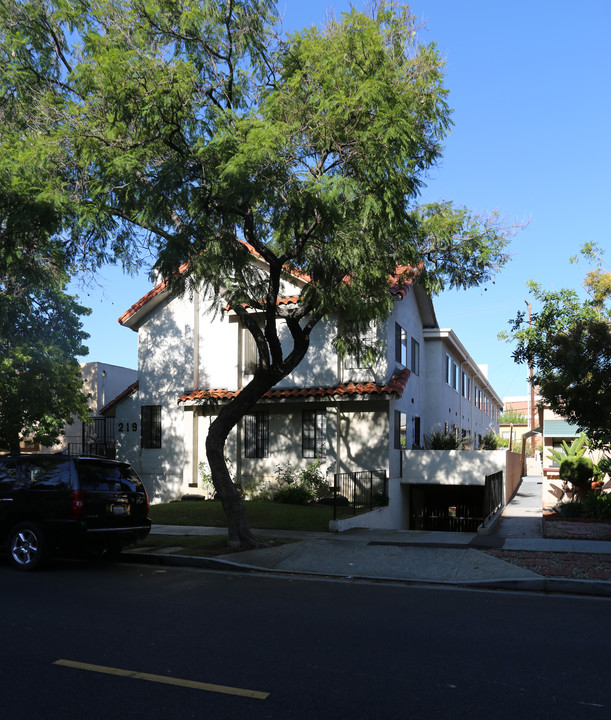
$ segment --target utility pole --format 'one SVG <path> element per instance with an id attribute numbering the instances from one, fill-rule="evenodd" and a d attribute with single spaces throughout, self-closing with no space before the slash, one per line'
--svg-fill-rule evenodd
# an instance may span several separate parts
<path id="1" fill-rule="evenodd" d="M 530 429 L 532 432 L 535 428 L 535 390 L 533 382 L 534 369 L 532 361 L 529 362 L 530 380 Z M 532 328 L 531 303 L 529 301 L 525 300 L 528 310 L 529 329 Z M 532 455 L 535 456 L 536 443 L 535 436 L 531 435 L 531 441 Z"/>

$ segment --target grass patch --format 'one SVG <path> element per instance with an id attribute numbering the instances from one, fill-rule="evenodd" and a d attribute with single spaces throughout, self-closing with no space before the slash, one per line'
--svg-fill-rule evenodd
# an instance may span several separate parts
<path id="1" fill-rule="evenodd" d="M 250 527 L 265 530 L 298 530 L 316 532 L 326 532 L 333 513 L 332 507 L 323 506 L 302 506 L 260 501 L 244 501 Z M 169 503 L 150 505 L 149 516 L 154 524 L 218 527 L 223 528 L 227 526 L 226 518 L 219 501 L 181 501 Z"/>
<path id="2" fill-rule="evenodd" d="M 224 534 L 211 536 L 183 536 L 155 534 L 151 534 L 146 539 L 129 547 L 135 550 L 154 553 L 171 549 L 167 554 L 209 557 L 242 552 L 243 549 L 228 548 L 228 536 Z M 270 545 L 280 545 L 295 541 L 291 539 L 267 537 L 259 537 Z"/>

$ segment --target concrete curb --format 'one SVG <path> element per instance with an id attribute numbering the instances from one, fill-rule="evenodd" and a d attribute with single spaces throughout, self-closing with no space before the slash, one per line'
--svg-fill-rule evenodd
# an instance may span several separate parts
<path id="1" fill-rule="evenodd" d="M 341 580 L 351 580 L 410 585 L 514 591 L 525 592 L 535 592 L 547 594 L 560 594 L 583 595 L 597 597 L 611 597 L 611 582 L 556 578 L 500 579 L 486 580 L 446 581 L 423 579 L 404 579 L 393 577 L 375 577 L 355 575 L 336 575 L 322 572 L 291 570 L 260 567 L 224 559 L 182 555 L 173 555 L 154 553 L 140 553 L 136 551 L 128 551 L 119 556 L 122 562 L 136 562 L 144 564 L 183 568 L 191 567 L 212 570 L 269 574 L 281 576 L 299 576 L 315 578 L 331 578 Z"/>

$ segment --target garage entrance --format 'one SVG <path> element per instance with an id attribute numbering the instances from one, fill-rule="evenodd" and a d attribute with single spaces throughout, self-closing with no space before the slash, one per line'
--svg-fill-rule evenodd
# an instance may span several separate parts
<path id="1" fill-rule="evenodd" d="M 410 530 L 419 530 L 453 532 L 466 532 L 475 533 L 485 517 L 484 508 L 485 486 L 470 486 L 415 484 L 410 486 L 409 500 L 410 514 Z"/>

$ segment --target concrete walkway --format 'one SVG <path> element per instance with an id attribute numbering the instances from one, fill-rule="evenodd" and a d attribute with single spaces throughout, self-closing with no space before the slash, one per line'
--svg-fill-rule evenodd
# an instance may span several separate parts
<path id="1" fill-rule="evenodd" d="M 524 478 L 518 491 L 489 534 L 455 533 L 354 529 L 338 534 L 291 531 L 253 530 L 257 535 L 298 538 L 301 542 L 242 552 L 218 558 L 199 558 L 177 555 L 136 553 L 140 560 L 171 565 L 190 565 L 228 569 L 346 578 L 443 584 L 497 588 L 563 592 L 611 596 L 611 582 L 549 578 L 487 554 L 485 549 L 526 550 L 550 552 L 611 554 L 611 542 L 578 540 L 555 540 L 542 538 L 541 478 Z M 156 525 L 151 533 L 181 536 L 198 535 L 218 535 L 223 529 L 215 528 Z"/>

